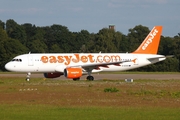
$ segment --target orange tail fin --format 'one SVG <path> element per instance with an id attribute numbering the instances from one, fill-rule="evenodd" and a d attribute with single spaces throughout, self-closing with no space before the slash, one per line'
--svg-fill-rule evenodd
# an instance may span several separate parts
<path id="1" fill-rule="evenodd" d="M 160 38 L 162 31 L 162 26 L 155 26 L 148 35 L 142 43 L 139 47 L 137 47 L 139 48 L 132 53 L 143 54 L 157 54 L 158 49 L 160 40 Z"/>

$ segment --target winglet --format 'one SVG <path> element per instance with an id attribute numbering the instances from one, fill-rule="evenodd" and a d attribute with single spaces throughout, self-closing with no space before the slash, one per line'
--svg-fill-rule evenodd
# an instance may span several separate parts
<path id="1" fill-rule="evenodd" d="M 162 31 L 162 26 L 155 26 L 148 35 L 142 43 L 142 44 L 138 47 L 139 48 L 132 53 L 139 54 L 157 54 L 158 49 L 160 40 L 160 38 Z"/>

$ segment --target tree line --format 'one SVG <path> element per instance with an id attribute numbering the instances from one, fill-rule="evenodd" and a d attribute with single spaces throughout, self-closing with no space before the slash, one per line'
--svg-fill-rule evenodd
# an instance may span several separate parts
<path id="1" fill-rule="evenodd" d="M 19 24 L 12 19 L 10 19 L 5 22 L 0 20 L 0 70 L 5 71 L 4 65 L 14 57 L 21 54 L 30 53 L 28 52 L 35 53 L 96 53 L 100 52 L 105 53 L 116 53 L 127 52 L 129 53 L 134 51 L 139 46 L 150 31 L 147 26 L 138 25 L 133 28 L 129 28 L 129 34 L 125 35 L 118 31 L 112 30 L 114 29 L 103 28 L 97 33 L 90 33 L 86 30 L 82 30 L 79 32 L 72 32 L 65 26 L 57 24 L 54 24 L 50 26 L 39 27 L 34 25 L 30 23 Z M 156 64 L 143 67 L 135 70 L 136 71 L 154 71 L 154 72 L 158 71 L 165 72 L 163 71 L 175 72 L 180 71 L 180 33 L 179 33 L 173 37 L 167 37 L 161 36 L 160 46 L 159 47 L 158 54 L 169 55 L 174 55 L 174 58 L 168 58 L 164 61 Z"/>

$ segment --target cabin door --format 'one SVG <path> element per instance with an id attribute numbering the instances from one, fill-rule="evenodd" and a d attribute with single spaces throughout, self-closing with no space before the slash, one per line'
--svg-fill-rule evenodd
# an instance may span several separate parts
<path id="1" fill-rule="evenodd" d="M 30 53 L 28 56 L 28 66 L 33 66 L 34 65 L 33 62 L 33 57 Z"/>

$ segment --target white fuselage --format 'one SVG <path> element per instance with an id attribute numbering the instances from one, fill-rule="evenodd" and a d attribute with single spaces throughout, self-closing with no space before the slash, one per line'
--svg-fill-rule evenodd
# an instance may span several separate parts
<path id="1" fill-rule="evenodd" d="M 46 54 L 28 54 L 20 55 L 16 57 L 5 65 L 5 68 L 10 71 L 21 72 L 44 72 L 42 73 L 49 72 L 62 72 L 63 74 L 64 69 L 70 67 L 75 67 L 90 68 L 95 66 L 98 68 L 96 69 L 93 68 L 92 72 L 109 71 L 123 71 L 141 67 L 161 61 L 166 60 L 165 56 L 161 55 L 147 54 L 142 54 L 122 53 L 88 53 L 75 53 L 67 54 L 53 53 L 50 53 Z M 108 65 L 107 64 L 107 63 L 113 63 Z M 117 63 L 120 62 L 122 63 Z"/>

